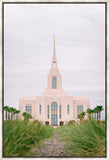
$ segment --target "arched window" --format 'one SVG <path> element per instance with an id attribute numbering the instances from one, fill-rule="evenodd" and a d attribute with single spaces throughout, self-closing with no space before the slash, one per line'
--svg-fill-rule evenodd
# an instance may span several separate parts
<path id="1" fill-rule="evenodd" d="M 42 106 L 40 104 L 39 108 L 39 112 L 41 115 Z"/>
<path id="2" fill-rule="evenodd" d="M 55 102 L 54 101 L 51 105 L 51 125 L 53 126 L 57 126 L 58 124 L 58 104 Z"/>
<path id="3" fill-rule="evenodd" d="M 69 105 L 67 105 L 67 114 L 69 114 Z"/>
<path id="4" fill-rule="evenodd" d="M 61 120 L 61 104 L 59 107 L 59 117 Z"/>
<path id="5" fill-rule="evenodd" d="M 57 78 L 56 77 L 52 77 L 52 89 L 56 89 L 57 87 Z"/>
<path id="6" fill-rule="evenodd" d="M 48 106 L 48 111 L 47 109 L 48 116 L 47 116 L 49 120 L 49 104 Z"/>

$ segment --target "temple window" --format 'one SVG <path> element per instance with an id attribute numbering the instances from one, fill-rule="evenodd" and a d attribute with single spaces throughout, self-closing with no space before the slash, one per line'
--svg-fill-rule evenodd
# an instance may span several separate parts
<path id="1" fill-rule="evenodd" d="M 31 116 L 32 110 L 32 106 L 30 105 L 26 105 L 25 108 L 26 113 L 30 114 Z"/>
<path id="2" fill-rule="evenodd" d="M 56 77 L 52 77 L 52 89 L 56 89 L 57 87 L 57 78 Z"/>
<path id="3" fill-rule="evenodd" d="M 77 118 L 79 114 L 83 112 L 83 106 L 81 105 L 82 106 L 77 106 Z"/>
<path id="4" fill-rule="evenodd" d="M 42 106 L 40 104 L 39 108 L 39 112 L 41 115 Z"/>
<path id="5" fill-rule="evenodd" d="M 59 117 L 61 120 L 61 104 L 59 107 Z"/>
<path id="6" fill-rule="evenodd" d="M 49 105 L 48 104 L 47 114 L 48 116 L 47 116 L 49 120 Z"/>
<path id="7" fill-rule="evenodd" d="M 69 105 L 67 105 L 67 114 L 69 114 Z"/>

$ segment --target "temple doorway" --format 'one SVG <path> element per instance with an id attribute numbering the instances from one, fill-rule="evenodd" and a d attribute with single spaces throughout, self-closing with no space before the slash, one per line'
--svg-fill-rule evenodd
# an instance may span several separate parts
<path id="1" fill-rule="evenodd" d="M 58 118 L 57 120 L 58 116 L 57 109 L 58 106 L 56 102 L 53 102 L 51 105 L 51 125 L 53 126 L 57 126 L 58 124 Z"/>
<path id="2" fill-rule="evenodd" d="M 63 126 L 63 121 L 60 121 L 60 126 Z"/>

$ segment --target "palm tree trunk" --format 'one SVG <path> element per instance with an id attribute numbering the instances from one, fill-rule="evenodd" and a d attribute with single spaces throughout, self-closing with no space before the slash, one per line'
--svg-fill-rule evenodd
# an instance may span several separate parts
<path id="1" fill-rule="evenodd" d="M 14 115 L 14 121 L 15 119 L 15 113 Z"/>
<path id="2" fill-rule="evenodd" d="M 88 114 L 88 119 L 90 119 L 90 114 Z"/>
<path id="3" fill-rule="evenodd" d="M 96 112 L 95 114 L 95 121 L 96 119 Z"/>
<path id="4" fill-rule="evenodd" d="M 18 118 L 18 114 L 16 114 L 16 120 L 18 120 L 19 116 Z"/>
<path id="5" fill-rule="evenodd" d="M 10 113 L 8 111 L 8 120 L 10 120 Z"/>
<path id="6" fill-rule="evenodd" d="M 13 112 L 12 114 L 12 121 L 13 119 Z"/>
<path id="7" fill-rule="evenodd" d="M 93 119 L 93 112 L 92 114 L 92 121 Z"/>
<path id="8" fill-rule="evenodd" d="M 101 119 L 100 110 L 99 113 L 99 122 Z"/>
<path id="9" fill-rule="evenodd" d="M 6 112 L 6 116 L 5 114 L 6 120 L 7 122 L 7 110 Z"/>
<path id="10" fill-rule="evenodd" d="M 98 111 L 97 113 L 97 122 L 98 120 Z"/>
<path id="11" fill-rule="evenodd" d="M 11 113 L 11 121 L 12 119 L 12 111 Z"/>

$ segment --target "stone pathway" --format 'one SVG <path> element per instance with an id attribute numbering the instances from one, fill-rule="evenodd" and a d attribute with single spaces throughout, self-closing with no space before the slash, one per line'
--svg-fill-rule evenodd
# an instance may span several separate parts
<path id="1" fill-rule="evenodd" d="M 61 141 L 61 138 L 59 134 L 55 131 L 52 137 L 46 141 L 44 142 L 37 148 L 32 149 L 31 152 L 34 156 L 41 157 L 62 157 L 66 156 L 66 151 L 64 150 L 66 150 L 65 146 L 65 142 Z"/>

